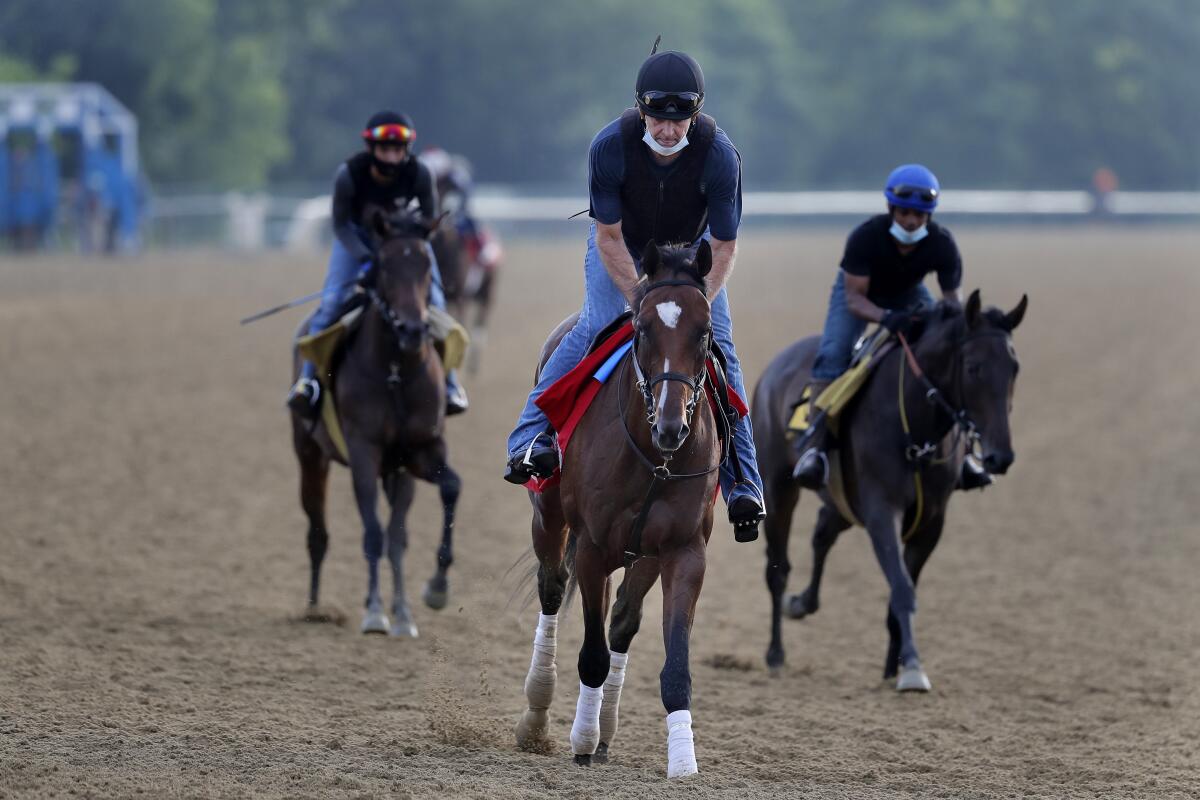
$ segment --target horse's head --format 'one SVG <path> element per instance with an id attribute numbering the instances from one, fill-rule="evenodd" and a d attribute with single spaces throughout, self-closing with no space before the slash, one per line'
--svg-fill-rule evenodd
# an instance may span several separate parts
<path id="1" fill-rule="evenodd" d="M 410 353 L 419 351 L 429 333 L 426 318 L 427 299 L 432 278 L 430 251 L 427 243 L 441 220 L 427 220 L 412 212 L 373 210 L 368 216 L 374 241 L 374 263 L 372 285 L 367 289 L 372 301 L 393 331 L 401 352 Z"/>
<path id="2" fill-rule="evenodd" d="M 946 335 L 928 337 L 933 347 L 943 351 L 943 381 L 947 376 L 953 383 L 943 383 L 943 390 L 952 387 L 953 398 L 975 425 L 980 438 L 984 468 L 991 473 L 1003 475 L 1014 461 L 1009 422 L 1015 383 L 1019 366 L 1011 334 L 1023 319 L 1027 306 L 1027 296 L 1023 296 L 1014 309 L 1006 313 L 994 307 L 983 308 L 978 289 L 970 295 L 962 313 L 943 318 L 947 328 Z"/>
<path id="3" fill-rule="evenodd" d="M 712 267 L 712 253 L 708 241 L 702 240 L 696 252 L 681 246 L 659 247 L 653 240 L 646 245 L 641 262 L 645 279 L 637 289 L 634 324 L 635 330 L 633 356 L 655 447 L 664 454 L 676 452 L 688 436 L 693 412 L 702 393 L 706 372 L 706 360 L 712 335 L 711 308 L 706 295 L 705 277 Z"/>

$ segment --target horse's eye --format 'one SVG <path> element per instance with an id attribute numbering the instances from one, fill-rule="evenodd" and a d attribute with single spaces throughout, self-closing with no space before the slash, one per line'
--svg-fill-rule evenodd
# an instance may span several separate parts
<path id="1" fill-rule="evenodd" d="M 972 378 L 978 378 L 982 372 L 982 364 L 978 363 L 968 363 L 966 369 L 968 376 Z"/>

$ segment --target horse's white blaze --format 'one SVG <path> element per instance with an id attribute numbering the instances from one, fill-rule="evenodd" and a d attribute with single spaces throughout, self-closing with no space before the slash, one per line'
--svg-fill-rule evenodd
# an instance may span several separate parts
<path id="1" fill-rule="evenodd" d="M 618 729 L 618 712 L 621 693 L 625 677 L 628 658 L 628 653 L 610 652 L 610 671 L 603 686 L 603 701 L 600 714 L 600 741 L 606 744 L 611 744 Z"/>
<path id="2" fill-rule="evenodd" d="M 687 710 L 678 710 L 667 715 L 668 749 L 668 764 L 667 773 L 669 778 L 681 777 L 697 773 L 698 769 L 694 749 L 691 713 Z"/>
<path id="3" fill-rule="evenodd" d="M 673 301 L 666 301 L 656 305 L 656 309 L 660 318 L 667 327 L 672 329 L 676 328 L 680 316 L 682 311 L 681 307 Z"/>
<path id="4" fill-rule="evenodd" d="M 591 755 L 595 753 L 600 739 L 599 717 L 603 696 L 603 687 L 588 687 L 580 681 L 580 691 L 575 718 L 570 736 L 573 755 Z"/>
<path id="5" fill-rule="evenodd" d="M 665 405 L 666 400 L 668 381 L 663 381 L 661 386 L 659 398 L 657 405 L 657 413 L 661 414 Z M 670 371 L 670 365 L 669 358 L 664 359 L 664 365 L 663 372 L 666 373 Z"/>

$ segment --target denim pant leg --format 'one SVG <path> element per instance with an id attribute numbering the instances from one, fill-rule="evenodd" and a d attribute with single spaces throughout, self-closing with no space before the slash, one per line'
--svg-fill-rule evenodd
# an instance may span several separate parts
<path id="1" fill-rule="evenodd" d="M 866 327 L 866 321 L 855 317 L 850 311 L 846 302 L 844 284 L 844 274 L 840 269 L 832 289 L 823 333 L 812 372 L 813 380 L 832 381 L 842 374 L 849 366 L 854 344 L 863 333 Z"/>
<path id="2" fill-rule="evenodd" d="M 336 238 L 332 246 L 325 280 L 319 305 L 311 318 L 307 332 L 311 334 L 324 329 L 336 322 L 338 313 L 354 292 L 354 281 L 359 273 L 360 265 Z M 302 366 L 301 377 L 313 379 L 315 373 L 315 367 L 311 362 L 305 361 Z"/>
<path id="3" fill-rule="evenodd" d="M 735 350 L 732 335 L 732 324 L 726 288 L 722 288 L 713 302 L 711 312 L 714 338 L 726 356 L 727 364 L 727 379 L 730 387 L 749 403 L 749 398 L 746 393 L 740 362 Z M 764 496 L 761 478 L 759 474 L 750 416 L 741 419 L 733 431 L 733 448 L 741 464 L 745 480 L 753 484 L 760 502 Z M 735 475 L 732 467 L 727 464 L 720 468 L 720 485 L 727 504 L 736 496 L 744 495 L 749 488 L 740 484 L 734 492 Z"/>
<path id="4" fill-rule="evenodd" d="M 546 430 L 549 424 L 544 414 L 533 402 L 547 388 L 577 365 L 584 356 L 593 337 L 606 325 L 618 317 L 627 307 L 626 300 L 607 273 L 595 243 L 594 224 L 588 238 L 584 264 L 585 296 L 578 322 L 563 338 L 543 369 L 538 383 L 529 394 L 517 425 L 507 441 L 510 456 L 526 448 L 535 435 Z"/>

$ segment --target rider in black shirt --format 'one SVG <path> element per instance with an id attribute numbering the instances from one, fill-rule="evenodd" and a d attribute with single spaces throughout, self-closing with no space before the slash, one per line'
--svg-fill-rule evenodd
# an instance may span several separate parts
<path id="1" fill-rule="evenodd" d="M 961 306 L 962 263 L 958 248 L 949 231 L 931 220 L 941 190 L 933 172 L 916 163 L 898 167 L 889 176 L 884 190 L 889 212 L 870 218 L 855 229 L 848 238 L 840 270 L 832 290 L 825 326 L 809 385 L 809 418 L 815 421 L 805 441 L 809 445 L 796 464 L 794 476 L 803 488 L 820 489 L 828 479 L 827 432 L 816 413 L 815 400 L 826 387 L 849 367 L 853 345 L 872 321 L 895 333 L 907 331 L 916 309 L 934 305 L 933 297 L 923 284 L 924 276 L 935 272 L 944 300 Z M 990 478 L 968 458 L 964 463 L 962 487 L 968 489 L 990 484 Z"/>

